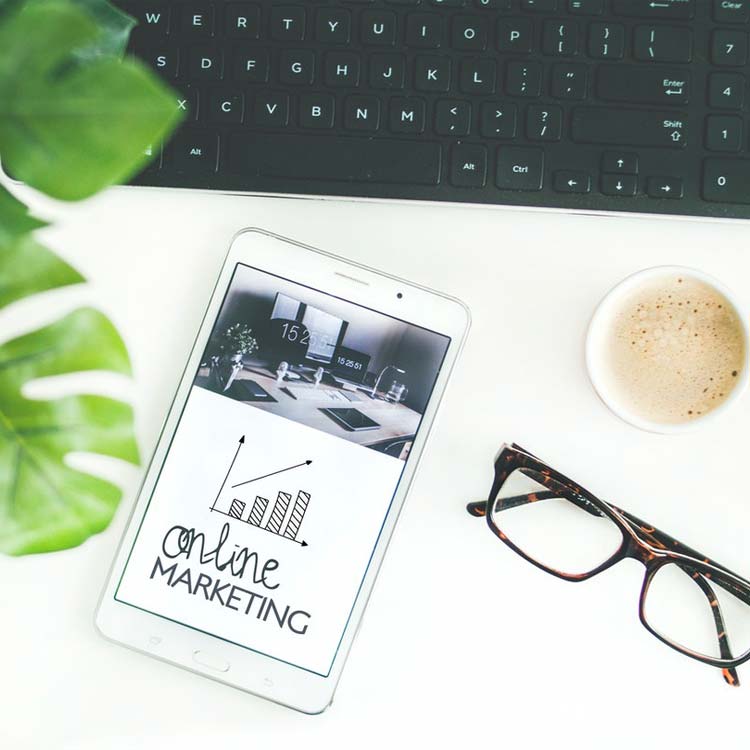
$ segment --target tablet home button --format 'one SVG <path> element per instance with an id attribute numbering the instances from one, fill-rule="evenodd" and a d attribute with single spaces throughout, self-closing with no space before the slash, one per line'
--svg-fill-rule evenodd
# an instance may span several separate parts
<path id="1" fill-rule="evenodd" d="M 226 672 L 229 670 L 230 666 L 229 662 L 217 657 L 211 655 L 204 651 L 197 650 L 193 652 L 193 660 L 199 665 L 215 671 Z"/>

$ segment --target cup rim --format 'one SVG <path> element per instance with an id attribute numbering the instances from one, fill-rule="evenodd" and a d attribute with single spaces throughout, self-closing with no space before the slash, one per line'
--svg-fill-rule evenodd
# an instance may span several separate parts
<path id="1" fill-rule="evenodd" d="M 623 421 L 642 430 L 659 434 L 677 434 L 695 430 L 720 417 L 734 405 L 746 389 L 750 380 L 750 327 L 743 306 L 732 291 L 713 276 L 693 267 L 677 265 L 661 265 L 647 268 L 628 275 L 609 290 L 596 307 L 588 325 L 585 344 L 585 360 L 589 379 L 598 397 L 610 411 Z M 685 422 L 675 423 L 663 423 L 645 418 L 631 412 L 610 393 L 601 374 L 600 346 L 597 345 L 603 323 L 609 311 L 622 296 L 649 279 L 670 275 L 675 273 L 696 279 L 714 288 L 729 302 L 740 321 L 744 342 L 743 366 L 738 381 L 729 395 L 720 405 L 706 414 Z"/>

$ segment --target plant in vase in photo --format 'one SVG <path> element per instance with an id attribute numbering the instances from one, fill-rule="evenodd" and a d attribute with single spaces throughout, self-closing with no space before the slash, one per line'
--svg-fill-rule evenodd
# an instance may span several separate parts
<path id="1" fill-rule="evenodd" d="M 141 63 L 122 58 L 134 20 L 102 0 L 0 0 L 0 157 L 5 173 L 54 199 L 76 201 L 94 195 L 105 187 L 125 181 L 146 166 L 151 145 L 165 140 L 180 118 L 173 93 Z M 108 371 L 128 376 L 132 373 L 127 349 L 112 322 L 103 313 L 85 306 L 45 326 L 10 339 L 0 330 L 0 552 L 13 555 L 47 552 L 75 546 L 108 526 L 122 495 L 120 488 L 111 482 L 70 464 L 71 453 L 98 454 L 137 464 L 139 460 L 130 405 L 116 399 L 86 393 L 73 386 L 54 398 L 28 398 L 27 386 L 35 380 L 89 371 Z M 0 181 L 0 310 L 47 291 L 85 282 L 84 276 L 36 240 L 34 232 L 44 226 L 8 188 Z"/>
<path id="2" fill-rule="evenodd" d="M 244 356 L 252 356 L 258 349 L 258 342 L 254 335 L 251 327 L 242 323 L 236 323 L 225 329 L 218 337 L 216 343 L 217 353 L 211 358 L 211 382 L 213 388 L 223 391 L 227 391 L 241 370 Z"/>

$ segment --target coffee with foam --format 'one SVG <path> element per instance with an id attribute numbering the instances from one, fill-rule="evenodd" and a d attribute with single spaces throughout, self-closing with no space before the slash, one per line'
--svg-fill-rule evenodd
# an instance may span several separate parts
<path id="1" fill-rule="evenodd" d="M 631 413 L 652 422 L 664 424 L 678 424 L 698 419 L 720 406 L 738 385 L 746 357 L 744 328 L 733 305 L 717 289 L 695 277 L 675 273 L 644 281 L 619 300 L 610 320 L 609 333 L 604 341 L 603 362 L 612 395 Z"/>

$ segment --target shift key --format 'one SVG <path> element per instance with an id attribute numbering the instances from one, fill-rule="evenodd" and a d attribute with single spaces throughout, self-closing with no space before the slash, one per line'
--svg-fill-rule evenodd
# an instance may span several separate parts
<path id="1" fill-rule="evenodd" d="M 615 109 L 588 107 L 575 108 L 572 124 L 572 139 L 579 143 L 640 146 L 682 149 L 687 145 L 687 122 L 685 113 L 675 112 L 619 108 Z"/>

